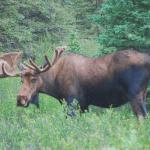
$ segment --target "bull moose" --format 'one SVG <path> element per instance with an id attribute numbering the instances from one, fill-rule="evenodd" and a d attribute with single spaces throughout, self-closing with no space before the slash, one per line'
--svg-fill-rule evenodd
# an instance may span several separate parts
<path id="1" fill-rule="evenodd" d="M 40 93 L 44 93 L 53 96 L 61 102 L 64 99 L 70 107 L 75 98 L 79 103 L 82 112 L 87 109 L 89 105 L 93 105 L 103 107 L 103 108 L 116 107 L 121 106 L 129 101 L 134 112 L 138 118 L 142 118 L 146 116 L 147 112 L 145 104 L 146 92 L 147 87 L 150 76 L 150 56 L 133 50 L 129 49 L 110 54 L 105 56 L 96 58 L 92 58 L 72 53 L 65 54 L 59 57 L 56 62 L 52 64 L 46 56 L 46 63 L 43 67 L 39 67 L 30 59 L 30 64 L 26 65 L 20 73 L 11 74 L 6 71 L 3 65 L 3 72 L 8 76 L 21 76 L 23 84 L 21 88 L 17 97 L 17 105 L 25 107 L 30 103 L 31 99 Z"/>

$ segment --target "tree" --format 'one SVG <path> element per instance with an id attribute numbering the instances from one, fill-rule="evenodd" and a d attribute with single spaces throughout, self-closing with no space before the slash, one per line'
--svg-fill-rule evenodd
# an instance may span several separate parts
<path id="1" fill-rule="evenodd" d="M 83 35 L 84 33 L 84 36 L 86 36 L 91 33 L 93 34 L 92 28 L 93 22 L 91 21 L 91 17 L 96 10 L 96 1 L 90 0 L 77 0 L 69 1 L 71 0 L 66 0 L 66 5 L 71 8 L 72 8 L 73 12 L 73 16 L 75 16 L 75 22 L 74 22 L 76 26 L 76 29 L 80 32 L 82 32 L 82 37 Z M 99 4 L 99 1 L 98 2 Z"/>
<path id="2" fill-rule="evenodd" d="M 30 47 L 39 40 L 48 35 L 49 35 L 51 44 L 52 43 L 59 43 L 60 40 L 64 39 L 69 32 L 68 24 L 71 22 L 72 18 L 71 13 L 68 13 L 68 9 L 65 7 L 61 7 L 61 3 L 59 2 L 55 2 L 55 0 L 48 0 L 44 1 L 40 0 L 33 1 L 29 0 L 7 0 L 3 1 L 1 0 L 0 3 L 0 51 L 11 51 L 17 49 L 27 50 L 30 51 Z"/>
<path id="3" fill-rule="evenodd" d="M 150 1 L 148 0 L 107 0 L 101 5 L 101 9 L 100 10 L 93 18 L 96 23 L 100 26 L 99 43 L 105 46 L 106 47 L 117 47 L 117 49 L 131 48 L 135 48 L 138 50 L 146 50 L 150 48 Z"/>

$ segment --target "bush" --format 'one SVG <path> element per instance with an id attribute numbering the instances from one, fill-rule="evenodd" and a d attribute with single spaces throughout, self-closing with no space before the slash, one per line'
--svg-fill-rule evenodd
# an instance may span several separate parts
<path id="1" fill-rule="evenodd" d="M 0 44 L 1 48 L 0 51 L 11 51 L 17 49 L 21 49 L 31 51 L 33 45 L 44 37 L 48 35 L 50 37 L 49 40 L 50 43 L 57 43 L 57 44 L 62 40 L 64 40 L 66 36 L 70 29 L 68 26 L 72 19 L 71 13 L 68 13 L 69 9 L 64 6 L 62 7 L 61 3 L 59 2 L 56 3 L 54 0 L 50 0 L 44 1 L 38 0 L 34 1 L 28 0 L 24 1 L 18 0 L 13 1 L 11 0 L 0 1 L 0 21 L 1 19 L 0 26 Z"/>
<path id="2" fill-rule="evenodd" d="M 80 49 L 80 45 L 77 38 L 77 33 L 72 33 L 70 36 L 70 38 L 69 45 L 68 45 L 71 52 L 80 53 L 81 47 Z"/>

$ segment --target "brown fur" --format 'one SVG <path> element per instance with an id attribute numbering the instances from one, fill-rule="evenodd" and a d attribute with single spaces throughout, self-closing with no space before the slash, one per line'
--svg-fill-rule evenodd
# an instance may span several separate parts
<path id="1" fill-rule="evenodd" d="M 60 58 L 57 61 L 48 71 L 40 74 L 33 75 L 29 75 L 23 74 L 22 76 L 23 82 L 23 86 L 20 91 L 17 100 L 18 104 L 22 106 L 26 106 L 32 98 L 32 97 L 41 92 L 53 96 L 61 101 L 63 99 L 67 100 L 69 107 L 75 97 L 78 101 L 83 112 L 90 105 L 94 105 L 102 107 L 117 107 L 127 102 L 130 102 L 134 112 L 138 117 L 147 115 L 146 108 L 144 102 L 146 95 L 146 90 L 149 78 L 150 68 L 150 56 L 131 50 L 125 50 L 101 57 L 97 58 L 91 58 L 80 55 L 70 53 L 69 55 L 64 55 Z M 30 73 L 31 71 L 29 68 L 25 70 Z M 24 84 L 28 81 L 28 85 Z M 34 77 L 34 82 L 32 81 Z"/>

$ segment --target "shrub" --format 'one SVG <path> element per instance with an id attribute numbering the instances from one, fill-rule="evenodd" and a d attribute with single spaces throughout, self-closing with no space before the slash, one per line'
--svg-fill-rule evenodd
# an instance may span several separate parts
<path id="1" fill-rule="evenodd" d="M 130 47 L 142 50 L 150 48 L 150 19 L 150 1 L 148 0 L 107 0 L 102 6 L 99 12 L 93 17 L 94 21 L 100 25 L 101 29 L 101 31 L 99 35 L 99 43 L 107 47 L 117 47 L 117 49 L 132 48 Z"/>

